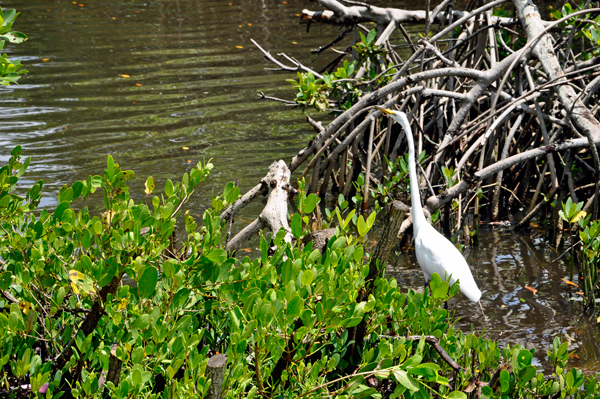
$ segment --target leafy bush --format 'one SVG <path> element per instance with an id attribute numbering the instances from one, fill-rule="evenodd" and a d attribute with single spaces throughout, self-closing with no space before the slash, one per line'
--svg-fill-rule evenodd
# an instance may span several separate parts
<path id="1" fill-rule="evenodd" d="M 5 42 L 16 43 L 21 43 L 27 39 L 27 36 L 21 32 L 11 31 L 13 23 L 19 14 L 13 9 L 3 12 L 0 7 L 0 20 L 1 24 L 0 29 L 0 51 L 4 46 Z M 20 60 L 10 60 L 6 54 L 0 54 L 0 84 L 5 86 L 16 82 L 20 77 L 20 75 L 28 71 L 21 69 L 22 67 Z"/>
<path id="2" fill-rule="evenodd" d="M 583 291 L 579 294 L 583 294 L 586 301 L 587 308 L 595 308 L 597 305 L 596 298 L 600 297 L 600 279 L 598 271 L 600 264 L 600 220 L 591 220 L 591 216 L 583 210 L 584 202 L 574 203 L 570 197 L 562 204 L 562 208 L 559 212 L 559 216 L 571 226 L 575 225 L 579 233 L 580 242 L 575 242 L 575 234 L 571 238 L 571 248 L 577 248 L 577 256 L 579 260 L 580 280 Z"/>
<path id="3" fill-rule="evenodd" d="M 343 227 L 329 242 L 323 254 L 309 245 L 285 243 L 283 230 L 272 237 L 272 244 L 263 236 L 260 241 L 260 257 L 236 259 L 221 248 L 225 229 L 214 208 L 204 212 L 202 227 L 182 207 L 213 167 L 210 163 L 199 164 L 177 183 L 167 181 L 162 194 L 137 202 L 131 199 L 127 183 L 135 174 L 122 168 L 109 156 L 105 172 L 61 189 L 57 208 L 52 212 L 38 209 L 43 181 L 36 182 L 22 199 L 14 190 L 29 164 L 18 146 L 0 173 L 0 256 L 2 263 L 0 278 L 0 385 L 5 392 L 23 390 L 39 397 L 100 397 L 103 392 L 111 397 L 204 397 L 211 382 L 206 373 L 207 360 L 218 352 L 228 355 L 224 397 L 360 397 L 427 398 L 437 395 L 450 398 L 467 398 L 465 392 L 481 389 L 482 397 L 535 397 L 559 394 L 580 398 L 599 395 L 598 379 L 584 377 L 580 371 L 565 369 L 568 357 L 567 344 L 556 339 L 548 355 L 555 373 L 546 379 L 531 363 L 536 351 L 517 346 L 501 350 L 495 342 L 458 330 L 442 305 L 459 291 L 434 274 L 429 295 L 399 291 L 394 279 L 377 278 L 370 293 L 365 282 L 370 266 L 361 241 L 373 223 L 374 215 L 366 221 L 343 208 L 334 210 Z M 299 218 L 293 223 L 296 237 L 305 235 L 306 214 L 315 208 L 316 197 L 299 194 Z M 102 192 L 106 211 L 100 215 L 91 215 L 85 201 Z M 239 193 L 230 186 L 212 202 L 220 209 L 234 202 Z M 182 215 L 186 233 L 174 240 L 177 217 Z M 151 177 L 145 182 L 148 196 L 156 187 Z M 126 273 L 133 282 L 121 284 Z M 353 218 L 359 230 L 353 235 Z"/>

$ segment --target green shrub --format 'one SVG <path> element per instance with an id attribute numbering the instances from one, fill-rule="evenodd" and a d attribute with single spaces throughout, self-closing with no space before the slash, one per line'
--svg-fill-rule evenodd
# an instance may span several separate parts
<path id="1" fill-rule="evenodd" d="M 35 396 L 114 397 L 204 397 L 210 383 L 206 372 L 207 360 L 219 351 L 228 357 L 224 388 L 225 397 L 264 397 L 298 398 L 319 397 L 466 398 L 468 392 L 481 389 L 482 397 L 513 398 L 561 395 L 579 398 L 599 396 L 598 379 L 584 377 L 580 371 L 566 369 L 568 346 L 557 339 L 548 354 L 554 373 L 546 377 L 531 364 L 536 351 L 517 346 L 500 349 L 497 343 L 457 329 L 442 304 L 458 292 L 458 284 L 451 287 L 434 274 L 430 294 L 400 291 L 394 279 L 378 278 L 369 293 L 364 282 L 370 267 L 362 241 L 375 216 L 365 219 L 338 209 L 333 211 L 344 226 L 329 242 L 323 254 L 307 245 L 285 243 L 283 231 L 260 240 L 260 257 L 237 259 L 222 249 L 226 230 L 217 212 L 235 201 L 240 192 L 231 185 L 212 201 L 214 208 L 205 210 L 200 227 L 183 206 L 212 169 L 211 162 L 197 165 L 177 183 L 167 181 L 162 194 L 150 197 L 156 186 L 152 177 L 146 181 L 146 198 L 138 203 L 131 198 L 127 183 L 135 174 L 122 168 L 109 156 L 105 172 L 61 189 L 55 211 L 38 210 L 43 181 L 36 182 L 22 198 L 14 192 L 29 163 L 18 146 L 0 173 L 0 290 L 0 388 L 6 392 L 30 384 Z M 317 198 L 300 193 L 299 216 L 292 216 L 295 237 L 303 236 Z M 85 204 L 92 195 L 103 195 L 105 212 L 94 216 Z M 125 273 L 135 282 L 128 285 L 120 284 Z M 121 366 L 117 380 L 110 373 L 116 364 Z M 186 232 L 176 233 L 178 216 Z M 481 381 L 496 381 L 491 388 Z"/>

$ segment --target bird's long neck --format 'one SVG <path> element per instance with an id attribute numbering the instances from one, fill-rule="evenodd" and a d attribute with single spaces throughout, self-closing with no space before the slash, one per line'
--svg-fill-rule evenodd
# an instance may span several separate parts
<path id="1" fill-rule="evenodd" d="M 399 121 L 405 131 L 408 144 L 409 159 L 408 164 L 410 181 L 412 213 L 414 234 L 416 237 L 420 228 L 427 223 L 423 211 L 421 203 L 419 187 L 416 168 L 414 142 L 413 137 L 409 122 L 404 112 L 399 114 L 400 119 Z"/>

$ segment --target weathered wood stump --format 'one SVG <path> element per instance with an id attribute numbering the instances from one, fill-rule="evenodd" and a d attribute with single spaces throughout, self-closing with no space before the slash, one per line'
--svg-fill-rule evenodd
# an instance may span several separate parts
<path id="1" fill-rule="evenodd" d="M 212 381 L 207 395 L 207 399 L 220 399 L 221 397 L 223 382 L 226 369 L 227 360 L 227 356 L 224 354 L 216 354 L 209 359 L 207 365 L 207 370 L 208 378 Z"/>

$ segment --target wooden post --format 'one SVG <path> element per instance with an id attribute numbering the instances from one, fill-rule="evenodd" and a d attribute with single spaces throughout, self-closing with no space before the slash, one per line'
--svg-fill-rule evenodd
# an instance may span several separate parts
<path id="1" fill-rule="evenodd" d="M 209 391 L 206 397 L 208 399 L 221 399 L 222 388 L 227 361 L 227 356 L 224 354 L 219 354 L 212 356 L 208 361 L 207 366 L 208 378 L 212 381 L 210 386 Z"/>

